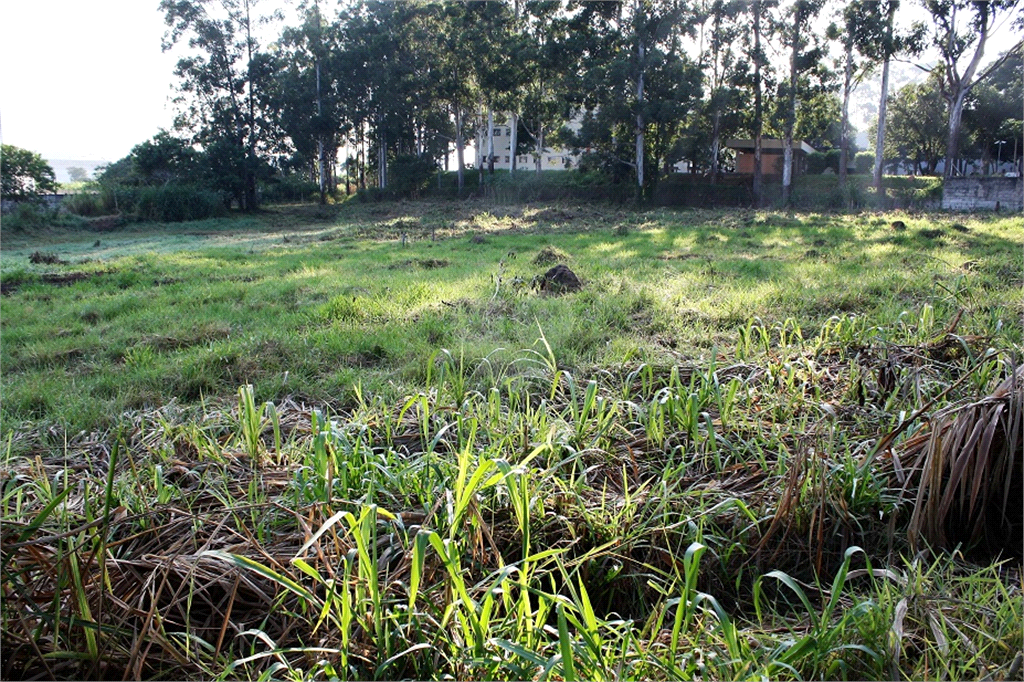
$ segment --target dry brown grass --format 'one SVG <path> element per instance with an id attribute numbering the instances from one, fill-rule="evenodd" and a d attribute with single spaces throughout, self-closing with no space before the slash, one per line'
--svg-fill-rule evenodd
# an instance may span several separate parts
<path id="1" fill-rule="evenodd" d="M 1021 495 L 1021 475 L 1024 470 L 1024 445 L 1021 440 L 1024 423 L 1024 365 L 1015 369 L 991 394 L 980 399 L 949 406 L 937 412 L 930 420 L 930 429 L 907 444 L 906 454 L 917 458 L 915 468 L 920 470 L 915 506 L 907 532 L 913 545 L 920 538 L 937 547 L 950 548 L 958 544 L 994 553 L 1004 549 L 1019 556 L 1022 542 Z"/>

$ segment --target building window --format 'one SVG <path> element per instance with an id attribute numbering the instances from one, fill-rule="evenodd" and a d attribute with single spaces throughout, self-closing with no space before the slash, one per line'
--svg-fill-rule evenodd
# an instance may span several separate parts
<path id="1" fill-rule="evenodd" d="M 502 136 L 502 129 L 500 128 L 496 128 L 494 132 L 494 134 L 497 138 L 498 137 Z"/>
<path id="2" fill-rule="evenodd" d="M 505 163 L 509 163 L 510 161 L 510 157 L 505 155 L 504 160 Z"/>

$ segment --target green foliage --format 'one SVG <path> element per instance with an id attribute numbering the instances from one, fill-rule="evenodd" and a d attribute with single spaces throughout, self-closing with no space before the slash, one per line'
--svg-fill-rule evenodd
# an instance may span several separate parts
<path id="1" fill-rule="evenodd" d="M 4 144 L 0 150 L 0 197 L 8 200 L 29 201 L 34 200 L 44 194 L 57 192 L 57 185 L 54 171 L 39 154 L 11 145 Z"/>
<path id="2" fill-rule="evenodd" d="M 315 199 L 319 193 L 319 183 L 311 180 L 304 175 L 296 173 L 275 175 L 261 182 L 261 200 L 266 203 L 280 203 L 307 202 Z"/>
<path id="3" fill-rule="evenodd" d="M 857 152 L 854 159 L 855 172 L 860 175 L 871 174 L 872 172 L 875 156 L 873 152 L 865 152 Z"/>
<path id="4" fill-rule="evenodd" d="M 389 168 L 389 177 L 388 191 L 395 196 L 406 198 L 415 198 L 420 196 L 429 188 L 431 181 L 435 179 L 437 169 L 435 163 L 429 159 L 412 155 L 398 155 L 392 161 Z"/>
<path id="5" fill-rule="evenodd" d="M 226 215 L 227 209 L 221 193 L 190 186 L 169 185 L 161 187 L 142 187 L 134 194 L 134 208 L 129 210 L 142 220 L 165 222 L 177 222 L 199 220 Z"/>

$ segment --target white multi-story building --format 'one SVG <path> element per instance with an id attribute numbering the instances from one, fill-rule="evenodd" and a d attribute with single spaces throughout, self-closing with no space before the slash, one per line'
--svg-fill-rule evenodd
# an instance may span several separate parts
<path id="1" fill-rule="evenodd" d="M 494 125 L 494 170 L 509 170 L 511 166 L 511 131 L 509 125 Z M 541 157 L 541 170 L 566 170 L 577 167 L 578 156 L 570 151 L 557 147 L 546 147 Z M 475 148 L 473 154 L 466 154 L 467 164 L 471 158 L 475 167 L 488 167 L 487 151 L 488 147 L 486 133 L 478 136 L 469 149 Z M 516 171 L 536 170 L 536 156 L 533 152 L 518 155 L 516 162 Z"/>

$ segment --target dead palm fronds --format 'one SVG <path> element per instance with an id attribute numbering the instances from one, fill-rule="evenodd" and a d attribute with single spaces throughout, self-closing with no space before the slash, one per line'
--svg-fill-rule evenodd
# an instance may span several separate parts
<path id="1" fill-rule="evenodd" d="M 1024 461 L 1024 445 L 1021 440 L 1024 429 L 1024 366 L 1016 368 L 990 395 L 971 403 L 955 405 L 940 411 L 930 420 L 930 437 L 918 439 L 905 454 L 917 455 L 915 470 L 920 473 L 917 497 L 908 530 L 909 540 L 915 545 L 920 536 L 936 547 L 951 548 L 961 542 L 965 548 L 978 547 L 993 553 L 1003 550 L 1017 554 L 1021 554 L 1022 528 L 1020 487 Z"/>

